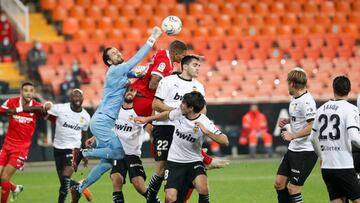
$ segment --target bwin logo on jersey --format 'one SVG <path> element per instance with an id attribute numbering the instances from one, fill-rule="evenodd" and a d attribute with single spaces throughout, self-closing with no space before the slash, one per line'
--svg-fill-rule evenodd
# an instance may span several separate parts
<path id="1" fill-rule="evenodd" d="M 131 132 L 132 130 L 132 126 L 128 126 L 127 124 L 123 125 L 119 124 L 115 124 L 115 128 L 116 130 L 120 130 L 128 132 Z"/>
<path id="2" fill-rule="evenodd" d="M 80 130 L 81 128 L 78 124 L 74 125 L 69 124 L 65 122 L 63 125 L 63 127 L 70 128 L 76 130 Z"/>
<path id="3" fill-rule="evenodd" d="M 180 138 L 184 140 L 186 140 L 193 143 L 197 140 L 195 138 L 191 137 L 191 134 L 187 134 L 187 135 L 182 133 L 177 130 L 176 131 L 176 135 Z"/>
<path id="4" fill-rule="evenodd" d="M 183 96 L 182 96 L 177 93 L 176 93 L 173 99 L 176 100 L 182 100 L 183 98 Z"/>

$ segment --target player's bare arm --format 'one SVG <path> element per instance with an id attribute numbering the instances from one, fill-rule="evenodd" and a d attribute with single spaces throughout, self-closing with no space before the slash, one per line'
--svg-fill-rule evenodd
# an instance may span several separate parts
<path id="1" fill-rule="evenodd" d="M 160 99 L 155 97 L 153 101 L 152 106 L 153 110 L 158 111 L 156 112 L 170 111 L 174 109 L 174 108 L 171 107 L 167 105 Z"/>
<path id="2" fill-rule="evenodd" d="M 229 143 L 228 139 L 226 135 L 222 133 L 220 134 L 215 134 L 210 131 L 201 123 L 199 122 L 197 122 L 195 123 L 196 127 L 200 128 L 203 133 L 214 141 L 220 144 L 222 144 L 228 146 L 229 144 Z"/>
<path id="3" fill-rule="evenodd" d="M 133 120 L 137 123 L 145 124 L 155 120 L 158 121 L 162 121 L 167 120 L 169 119 L 169 115 L 170 111 L 165 111 L 159 114 L 147 117 L 137 117 Z"/>
<path id="4" fill-rule="evenodd" d="M 284 140 L 289 141 L 293 140 L 293 139 L 309 136 L 311 132 L 314 120 L 310 120 L 312 121 L 308 121 L 308 125 L 302 130 L 298 132 L 293 132 L 291 133 L 287 131 L 284 131 L 281 135 Z"/>
<path id="5" fill-rule="evenodd" d="M 82 131 L 82 137 L 81 141 L 82 145 L 81 143 L 81 148 L 86 148 L 87 147 L 86 144 L 86 140 L 87 142 L 89 135 L 88 137 L 88 132 L 86 131 Z"/>
<path id="6" fill-rule="evenodd" d="M 149 84 L 149 88 L 152 90 L 156 90 L 160 81 L 162 78 L 162 77 L 158 75 L 154 75 L 154 73 L 151 77 Z"/>

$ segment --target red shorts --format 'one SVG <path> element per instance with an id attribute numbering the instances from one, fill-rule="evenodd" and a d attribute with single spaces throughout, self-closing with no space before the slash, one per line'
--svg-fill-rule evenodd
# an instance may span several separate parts
<path id="1" fill-rule="evenodd" d="M 152 104 L 153 100 L 152 98 L 148 98 L 139 96 L 135 96 L 133 100 L 133 104 L 134 110 L 138 116 L 151 116 L 152 114 Z"/>
<path id="2" fill-rule="evenodd" d="M 4 144 L 0 152 L 0 166 L 5 166 L 9 164 L 19 170 L 22 170 L 24 166 L 24 164 L 27 158 L 28 153 L 28 149 L 25 149 L 20 147 L 16 147 L 5 145 Z"/>

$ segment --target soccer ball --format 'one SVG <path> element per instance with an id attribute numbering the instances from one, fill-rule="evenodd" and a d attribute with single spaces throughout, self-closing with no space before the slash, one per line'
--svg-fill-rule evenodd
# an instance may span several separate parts
<path id="1" fill-rule="evenodd" d="M 161 27 L 164 32 L 169 35 L 176 35 L 181 31 L 182 27 L 182 23 L 179 17 L 175 16 L 168 16 L 162 21 L 162 25 Z"/>

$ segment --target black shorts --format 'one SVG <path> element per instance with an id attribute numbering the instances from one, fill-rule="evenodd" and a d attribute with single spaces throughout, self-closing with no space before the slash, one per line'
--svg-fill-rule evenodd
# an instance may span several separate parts
<path id="1" fill-rule="evenodd" d="M 327 188 L 329 195 L 330 200 L 332 200 L 340 198 L 345 197 L 351 200 L 354 200 L 360 198 L 360 185 L 357 179 L 357 177 L 356 173 L 354 169 L 323 169 L 321 170 L 323 179 L 327 187 Z"/>
<path id="2" fill-rule="evenodd" d="M 199 162 L 185 163 L 179 163 L 168 161 L 167 161 L 164 179 L 166 181 L 165 185 L 165 189 L 170 188 L 174 188 L 178 190 L 178 191 L 193 187 L 192 181 L 198 176 L 201 175 L 207 175 L 206 173 L 206 169 L 203 163 L 204 162 L 197 161 Z"/>
<path id="3" fill-rule="evenodd" d="M 62 149 L 54 148 L 54 157 L 56 166 L 56 170 L 58 171 L 62 171 L 65 167 L 66 166 L 72 166 L 72 149 Z"/>
<path id="4" fill-rule="evenodd" d="M 311 151 L 295 152 L 288 150 L 286 154 L 284 156 L 278 169 L 277 173 L 278 175 L 282 175 L 288 177 L 291 184 L 299 186 L 303 186 L 307 178 L 310 174 L 316 163 L 318 158 L 315 152 Z"/>
<path id="5" fill-rule="evenodd" d="M 354 166 L 354 170 L 355 168 L 356 173 L 360 173 L 360 152 L 358 151 L 354 151 L 353 153 L 352 151 Z"/>
<path id="6" fill-rule="evenodd" d="M 174 126 L 168 125 L 155 125 L 153 129 L 153 142 L 155 155 L 155 160 L 158 161 L 166 161 L 171 143 L 172 143 L 173 134 L 174 130 Z"/>
<path id="7" fill-rule="evenodd" d="M 146 180 L 146 176 L 145 171 L 143 167 L 142 162 L 139 156 L 133 155 L 125 155 L 124 159 L 118 160 L 114 160 L 114 164 L 111 171 L 111 174 L 116 173 L 120 173 L 122 176 L 124 180 L 123 182 L 125 185 L 125 181 L 127 173 L 129 173 L 129 178 L 131 183 L 131 179 L 135 177 L 140 176 L 144 178 L 144 180 Z"/>

